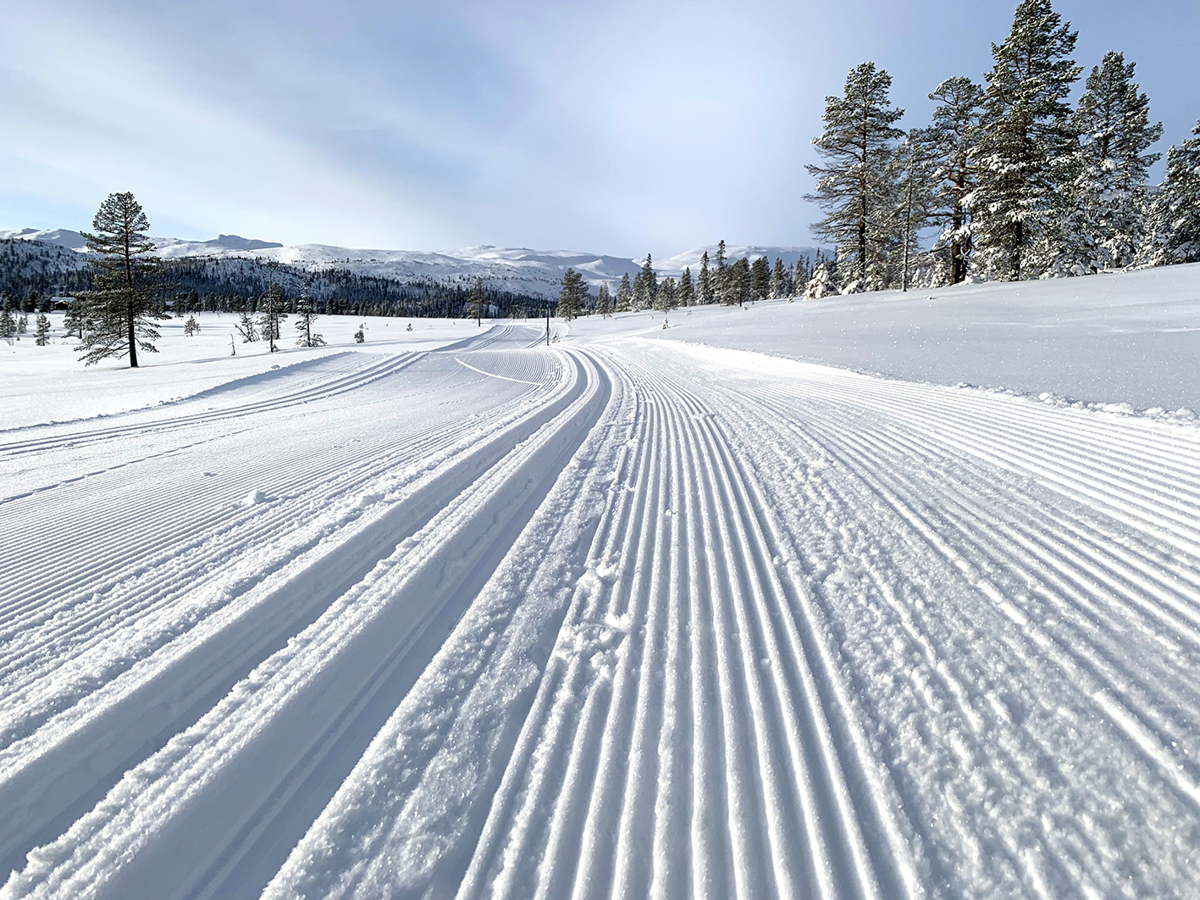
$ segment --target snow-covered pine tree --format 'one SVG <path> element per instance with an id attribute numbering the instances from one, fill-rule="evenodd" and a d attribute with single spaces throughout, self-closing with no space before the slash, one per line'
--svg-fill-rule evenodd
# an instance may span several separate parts
<path id="1" fill-rule="evenodd" d="M 199 333 L 201 329 L 199 324 L 194 315 L 189 315 L 189 316 L 184 325 L 184 334 L 189 337 Z"/>
<path id="2" fill-rule="evenodd" d="M 0 303 L 0 339 L 4 340 L 11 344 L 17 331 L 17 325 L 10 306 L 10 301 L 7 293 Z"/>
<path id="3" fill-rule="evenodd" d="M 1061 215 L 1073 181 L 1078 141 L 1072 126 L 1072 112 L 1066 100 L 1081 71 L 1071 58 L 1078 34 L 1053 11 L 1050 0 L 1023 0 L 1016 9 L 1011 32 L 1001 45 L 993 44 L 994 69 L 986 75 L 983 119 L 978 132 L 978 186 L 969 199 L 978 269 L 993 278 L 1011 281 L 1040 276 L 1047 268 L 1054 222 Z"/>
<path id="4" fill-rule="evenodd" d="M 895 171 L 896 199 L 891 221 L 894 235 L 889 241 L 889 258 L 896 267 L 895 273 L 889 266 L 888 286 L 899 285 L 903 291 L 915 282 L 911 278 L 912 271 L 920 265 L 924 255 L 917 237 L 932 222 L 936 208 L 939 180 L 939 164 L 929 135 L 924 129 L 912 129 L 897 149 L 893 161 Z"/>
<path id="5" fill-rule="evenodd" d="M 812 228 L 815 235 L 835 242 L 847 292 L 882 289 L 886 280 L 889 221 L 895 205 L 894 167 L 890 165 L 895 143 L 904 133 L 893 126 L 905 112 L 892 106 L 888 96 L 892 79 L 885 70 L 878 70 L 872 61 L 853 68 L 847 76 L 843 97 L 826 96 L 825 132 L 813 141 L 825 164 L 805 166 L 817 180 L 816 190 L 805 198 L 817 202 L 826 212 L 826 217 Z"/>
<path id="6" fill-rule="evenodd" d="M 1135 63 L 1126 64 L 1122 53 L 1109 51 L 1089 75 L 1074 116 L 1074 129 L 1080 136 L 1076 179 L 1072 190 L 1072 208 L 1067 218 L 1070 228 L 1057 260 L 1058 274 L 1084 274 L 1131 265 L 1145 241 L 1146 186 L 1149 168 L 1160 159 L 1162 154 L 1145 152 L 1162 137 L 1162 123 L 1149 124 L 1149 100 L 1134 81 Z"/>
<path id="7" fill-rule="evenodd" d="M 613 313 L 613 306 L 611 293 L 607 283 L 603 283 L 599 286 L 597 294 L 596 311 L 603 318 L 611 317 Z"/>
<path id="8" fill-rule="evenodd" d="M 255 326 L 255 323 L 249 311 L 243 308 L 239 316 L 239 321 L 235 324 L 235 328 L 242 338 L 243 343 L 258 341 L 259 334 Z"/>
<path id="9" fill-rule="evenodd" d="M 781 299 L 790 295 L 788 288 L 787 271 L 784 266 L 781 258 L 777 257 L 771 273 L 769 287 L 769 297 L 773 299 Z"/>
<path id="10" fill-rule="evenodd" d="M 44 312 L 40 312 L 35 321 L 35 344 L 38 346 L 47 346 L 49 343 L 49 338 L 51 327 L 49 319 Z"/>
<path id="11" fill-rule="evenodd" d="M 726 242 L 722 238 L 718 243 L 715 260 L 715 268 L 711 271 L 712 286 L 714 299 L 721 304 L 728 305 L 735 302 L 729 281 L 729 266 L 727 262 Z"/>
<path id="12" fill-rule="evenodd" d="M 23 335 L 28 333 L 28 317 L 27 313 L 23 311 L 21 315 L 17 319 L 16 327 L 18 336 Z"/>
<path id="13" fill-rule="evenodd" d="M 675 308 L 679 305 L 677 293 L 678 293 L 677 284 L 673 278 L 667 276 L 658 286 L 653 307 L 657 310 L 665 312 Z"/>
<path id="14" fill-rule="evenodd" d="M 766 256 L 758 256 L 750 264 L 750 289 L 751 297 L 755 300 L 765 300 L 770 294 L 771 273 Z"/>
<path id="15" fill-rule="evenodd" d="M 643 263 L 635 284 L 633 302 L 635 310 L 646 310 L 652 308 L 657 290 L 657 278 L 652 266 L 652 255 L 648 253 Z"/>
<path id="16" fill-rule="evenodd" d="M 678 292 L 678 305 L 682 307 L 689 307 L 695 305 L 696 300 L 695 295 L 695 291 L 691 274 L 690 267 L 685 267 L 679 281 Z"/>
<path id="17" fill-rule="evenodd" d="M 87 310 L 84 301 L 77 297 L 73 297 L 68 300 L 63 322 L 67 338 L 74 336 L 82 339 L 84 331 L 87 327 Z"/>
<path id="18" fill-rule="evenodd" d="M 621 312 L 627 312 L 633 310 L 633 291 L 628 273 L 623 273 L 617 292 L 616 311 Z"/>
<path id="19" fill-rule="evenodd" d="M 313 302 L 306 290 L 301 294 L 296 304 L 296 313 L 298 317 L 295 327 L 298 333 L 297 346 L 308 347 L 317 347 L 325 345 L 324 336 L 313 331 L 313 325 L 317 318 Z"/>
<path id="20" fill-rule="evenodd" d="M 477 327 L 481 327 L 481 323 L 482 315 L 485 310 L 486 303 L 482 278 L 476 278 L 470 297 L 468 311 L 468 318 L 476 318 L 477 322 Z"/>
<path id="21" fill-rule="evenodd" d="M 702 253 L 701 262 L 701 267 L 697 282 L 697 300 L 700 305 L 712 303 L 714 299 L 714 288 L 707 250 Z"/>
<path id="22" fill-rule="evenodd" d="M 970 214 L 967 205 L 967 199 L 975 187 L 977 177 L 975 151 L 984 95 L 982 87 L 963 76 L 956 76 L 942 82 L 928 97 L 936 103 L 931 126 L 924 130 L 926 145 L 937 166 L 935 176 L 938 181 L 936 202 L 931 211 L 931 221 L 941 227 L 941 232 L 932 250 L 936 254 L 944 254 L 946 279 L 951 284 L 959 284 L 970 276 L 973 247 Z"/>
<path id="23" fill-rule="evenodd" d="M 581 274 L 577 272 L 572 268 L 568 268 L 563 277 L 561 284 L 557 313 L 559 317 L 569 321 L 578 316 L 586 298 L 588 290 Z"/>
<path id="24" fill-rule="evenodd" d="M 355 343 L 360 344 L 365 343 L 365 323 L 360 323 L 359 328 L 354 332 L 353 336 Z M 411 330 L 411 326 L 410 324 L 409 330 Z"/>
<path id="25" fill-rule="evenodd" d="M 816 265 L 811 277 L 805 287 L 803 294 L 804 299 L 819 299 L 837 293 L 836 282 L 832 274 L 830 265 L 824 262 L 820 262 Z"/>
<path id="26" fill-rule="evenodd" d="M 142 207 L 131 192 L 110 193 L 94 216 L 92 233 L 84 233 L 94 274 L 95 289 L 82 296 L 85 307 L 81 344 L 78 349 L 86 366 L 111 357 L 127 356 L 131 368 L 138 367 L 138 351 L 157 352 L 154 343 L 160 336 L 152 320 L 164 318 L 155 295 L 167 287 L 161 283 L 159 260 L 152 255 L 154 244 L 146 235 L 150 225 Z"/>
<path id="27" fill-rule="evenodd" d="M 735 303 L 744 308 L 745 303 L 753 300 L 751 270 L 750 262 L 744 255 L 726 268 L 726 277 L 731 303 Z"/>
<path id="28" fill-rule="evenodd" d="M 1154 194 L 1149 211 L 1149 234 L 1147 244 L 1142 255 L 1142 263 L 1153 265 L 1200 262 L 1200 121 L 1192 130 L 1192 137 L 1183 141 L 1181 145 L 1170 147 L 1167 154 L 1167 170 L 1165 179 Z"/>
<path id="29" fill-rule="evenodd" d="M 280 340 L 280 330 L 281 322 L 286 316 L 283 310 L 286 300 L 282 287 L 278 282 L 272 282 L 269 286 L 267 293 L 258 302 L 259 318 L 258 324 L 260 335 L 269 342 L 269 351 L 273 353 L 277 351 L 276 342 Z"/>

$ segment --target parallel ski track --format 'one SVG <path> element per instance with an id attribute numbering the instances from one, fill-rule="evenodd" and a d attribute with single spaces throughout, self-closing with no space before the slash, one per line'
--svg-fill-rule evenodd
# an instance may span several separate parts
<path id="1" fill-rule="evenodd" d="M 279 814 L 296 799 L 311 804 L 310 789 L 331 791 L 324 768 L 352 764 L 504 554 L 606 404 L 606 378 L 583 378 L 585 365 L 575 361 L 574 388 L 554 403 L 554 417 L 531 439 L 514 443 L 493 476 L 478 479 L 430 522 L 430 541 L 404 541 L 385 565 L 343 594 L 337 610 L 322 617 L 217 705 L 195 729 L 169 745 L 159 761 L 149 760 L 116 788 L 132 795 L 100 806 L 77 825 L 78 837 L 124 860 L 102 887 L 111 896 L 181 896 L 227 896 L 247 890 L 238 867 L 247 847 L 278 842 L 271 829 L 293 831 L 299 823 Z M 89 884 L 90 851 L 79 862 L 49 873 L 52 890 L 71 891 Z M 163 819 L 151 837 L 139 824 L 147 814 Z M 48 873 L 36 866 L 31 871 L 35 884 Z M 261 866 L 262 853 L 254 853 L 251 861 Z M 258 876 L 264 885 L 274 868 Z M 198 796 L 190 783 L 206 787 Z"/>
<path id="2" fill-rule="evenodd" d="M 820 680 L 824 669 L 802 637 L 808 626 L 777 566 L 774 532 L 706 404 L 626 357 L 611 367 L 634 378 L 637 430 L 592 554 L 611 581 L 599 595 L 583 595 L 571 609 L 458 897 L 745 896 L 879 897 L 916 892 L 898 832 L 890 849 L 868 846 L 861 829 L 880 813 L 862 809 L 846 783 L 846 770 L 861 765 L 853 753 L 837 746 Z M 618 649 L 594 639 L 613 630 L 622 634 Z"/>

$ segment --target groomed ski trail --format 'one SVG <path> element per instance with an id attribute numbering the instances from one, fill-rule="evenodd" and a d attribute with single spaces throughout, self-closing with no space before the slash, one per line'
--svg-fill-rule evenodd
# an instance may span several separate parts
<path id="1" fill-rule="evenodd" d="M 365 448 L 328 429 L 266 457 L 310 461 L 265 504 L 231 504 L 219 518 L 182 498 L 178 521 L 195 548 L 187 570 L 128 529 L 107 590 L 87 596 L 86 559 L 35 594 L 36 577 L 13 590 L 0 617 L 0 701 L 11 735 L 0 743 L 18 777 L 0 783 L 30 816 L 6 831 L 15 871 L 0 897 L 854 897 L 1189 897 L 1200 855 L 1200 443 L 1191 427 L 1038 405 L 1026 399 L 877 379 L 750 354 L 638 338 L 537 349 L 535 329 L 508 328 L 414 359 L 337 394 L 369 404 L 376 427 L 355 431 Z M 283 393 L 239 417 L 235 402 L 211 420 L 177 409 L 155 426 L 44 446 L 68 465 L 111 473 L 44 487 L 80 499 L 74 546 L 122 521 L 87 502 L 145 436 L 163 452 L 126 461 L 150 470 L 214 444 L 247 452 L 260 415 L 288 415 Z M 243 584 L 245 614 L 261 622 L 241 643 L 215 627 L 225 605 L 196 603 L 196 578 L 246 578 L 258 545 L 277 537 L 300 551 Z M 83 708 L 114 733 L 140 726 L 133 697 L 118 690 L 140 669 L 164 687 L 138 745 L 103 758 L 111 775 L 98 777 Z M 444 386 L 446 406 L 384 441 L 382 425 Z M 204 633 L 196 647 L 225 659 L 204 688 L 173 647 Z M 127 663 L 116 650 L 158 615 L 164 623 Z M 315 420 L 345 428 L 345 415 L 315 397 Z M 37 509 L 34 492 L 7 507 Z M 56 674 L 60 655 L 79 677 Z M 38 797 L 59 798 L 39 815 Z"/>

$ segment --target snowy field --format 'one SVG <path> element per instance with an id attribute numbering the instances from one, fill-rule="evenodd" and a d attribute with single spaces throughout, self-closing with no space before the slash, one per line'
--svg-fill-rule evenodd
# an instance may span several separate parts
<path id="1" fill-rule="evenodd" d="M 145 369 L 82 368 L 66 344 L 0 346 L 0 863 L 10 872 L 0 897 L 212 898 L 423 897 L 1195 897 L 1200 844 L 1200 266 L 1088 279 L 673 312 L 558 323 L 548 348 L 541 323 L 369 320 L 366 344 L 351 341 L 358 319 L 320 318 L 328 347 L 263 354 L 264 344 L 229 346 L 234 317 L 204 316 L 193 339 L 173 320 Z"/>

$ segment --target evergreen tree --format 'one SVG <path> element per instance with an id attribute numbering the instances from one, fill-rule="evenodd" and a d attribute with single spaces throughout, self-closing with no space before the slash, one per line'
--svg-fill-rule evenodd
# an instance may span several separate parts
<path id="1" fill-rule="evenodd" d="M 806 284 L 803 295 L 805 299 L 821 299 L 837 292 L 836 283 L 829 265 L 824 262 L 819 262 L 816 266 L 810 279 Z"/>
<path id="2" fill-rule="evenodd" d="M 355 343 L 360 344 L 365 343 L 365 323 L 361 323 L 358 329 L 355 331 L 353 336 Z M 408 329 L 411 330 L 411 323 Z"/>
<path id="3" fill-rule="evenodd" d="M 17 325 L 10 306 L 10 300 L 7 293 L 0 303 L 0 338 L 11 344 L 14 337 L 17 331 Z"/>
<path id="4" fill-rule="evenodd" d="M 979 163 L 978 186 L 970 200 L 974 238 L 982 269 L 992 277 L 1009 280 L 1039 276 L 1048 263 L 1044 251 L 1051 246 L 1053 222 L 1063 211 L 1072 181 L 1078 141 L 1072 127 L 1072 112 L 1066 100 L 1081 71 L 1071 58 L 1078 37 L 1052 8 L 1050 0 L 1023 0 L 1016 10 L 1011 32 L 1003 44 L 993 46 L 994 68 L 988 75 L 977 153 Z"/>
<path id="5" fill-rule="evenodd" d="M 49 342 L 50 329 L 51 327 L 49 318 L 43 313 L 39 313 L 35 322 L 35 344 L 38 346 L 47 346 Z"/>
<path id="6" fill-rule="evenodd" d="M 678 290 L 678 302 L 681 307 L 689 307 L 695 305 L 696 299 L 690 268 L 686 266 L 680 278 Z"/>
<path id="7" fill-rule="evenodd" d="M 893 260 L 899 263 L 899 275 L 889 274 L 888 283 L 891 287 L 898 281 L 903 291 L 912 284 L 911 274 L 924 255 L 918 241 L 919 233 L 935 220 L 935 214 L 938 206 L 939 164 L 930 134 L 921 129 L 913 129 L 898 148 L 893 163 L 896 170 L 897 193 L 894 216 Z"/>
<path id="8" fill-rule="evenodd" d="M 68 302 L 63 322 L 67 337 L 75 336 L 81 339 L 88 326 L 87 309 L 86 305 L 81 298 L 72 297 Z"/>
<path id="9" fill-rule="evenodd" d="M 145 235 L 151 226 L 142 208 L 131 192 L 111 193 L 101 205 L 93 221 L 93 233 L 85 233 L 96 288 L 83 296 L 86 307 L 82 340 L 78 349 L 87 366 L 110 357 L 128 356 L 130 368 L 138 368 L 138 351 L 157 352 L 154 343 L 160 336 L 152 320 L 165 318 L 158 310 L 156 294 L 166 287 L 160 283 L 160 264 L 152 254 L 155 244 Z"/>
<path id="10" fill-rule="evenodd" d="M 241 336 L 243 343 L 254 342 L 258 340 L 259 336 L 255 323 L 249 311 L 244 308 L 239 317 L 239 321 L 235 324 L 235 328 Z"/>
<path id="11" fill-rule="evenodd" d="M 875 290 L 886 285 L 889 242 L 895 231 L 890 228 L 895 207 L 895 190 L 893 158 L 895 141 L 904 134 L 894 126 L 904 111 L 891 106 L 888 95 L 892 81 L 888 73 L 869 61 L 853 68 L 846 79 L 844 97 L 826 96 L 825 132 L 813 141 L 825 164 L 805 167 L 817 180 L 815 192 L 805 197 L 818 203 L 826 212 L 825 218 L 812 228 L 815 235 L 832 241 L 837 245 L 839 263 L 848 282 L 846 291 Z"/>
<path id="12" fill-rule="evenodd" d="M 1166 178 L 1155 194 L 1150 207 L 1149 220 L 1149 239 L 1143 254 L 1143 261 L 1151 265 L 1200 262 L 1200 121 L 1192 130 L 1193 137 L 1168 150 Z"/>
<path id="13" fill-rule="evenodd" d="M 473 287 L 470 299 L 468 318 L 473 317 L 477 319 L 477 327 L 481 327 L 481 321 L 485 306 L 485 298 L 482 278 L 477 278 Z"/>
<path id="14" fill-rule="evenodd" d="M 766 300 L 770 293 L 771 274 L 768 262 L 765 256 L 758 256 L 750 265 L 750 295 L 755 300 Z"/>
<path id="15" fill-rule="evenodd" d="M 939 183 L 930 219 L 942 229 L 933 250 L 944 253 L 947 279 L 950 284 L 962 283 L 969 276 L 973 249 L 970 214 L 967 201 L 975 187 L 977 178 L 976 143 L 984 96 L 983 88 L 965 77 L 957 76 L 942 82 L 928 97 L 936 102 L 932 125 L 925 130 L 926 146 L 936 166 L 935 177 Z"/>
<path id="16" fill-rule="evenodd" d="M 634 308 L 638 310 L 644 310 L 652 308 L 657 290 L 657 278 L 652 266 L 652 256 L 648 253 L 638 274 L 634 289 Z"/>
<path id="17" fill-rule="evenodd" d="M 676 283 L 673 278 L 667 277 L 658 286 L 654 303 L 654 309 L 665 312 L 675 308 L 678 304 L 677 299 L 677 290 Z"/>
<path id="18" fill-rule="evenodd" d="M 729 283 L 729 267 L 727 261 L 727 253 L 725 240 L 721 239 L 718 244 L 716 253 L 715 266 L 711 274 L 713 296 L 717 302 L 727 305 L 735 302 Z"/>
<path id="19" fill-rule="evenodd" d="M 296 313 L 298 317 L 295 327 L 298 333 L 297 345 L 304 347 L 317 347 L 325 345 L 323 335 L 313 332 L 313 324 L 317 318 L 313 305 L 312 299 L 307 292 L 302 293 L 296 304 Z"/>
<path id="20" fill-rule="evenodd" d="M 627 312 L 633 310 L 633 292 L 628 273 L 623 273 L 618 289 L 616 310 L 619 312 Z"/>
<path id="21" fill-rule="evenodd" d="M 727 276 L 728 290 L 731 304 L 735 303 L 744 308 L 744 304 L 754 299 L 752 288 L 751 268 L 748 258 L 744 256 L 733 264 L 727 267 Z"/>
<path id="22" fill-rule="evenodd" d="M 697 288 L 697 295 L 698 303 L 702 305 L 712 303 L 714 299 L 714 289 L 712 275 L 710 268 L 707 250 L 702 253 L 701 264 L 701 269 L 698 277 Z"/>
<path id="23" fill-rule="evenodd" d="M 184 325 L 184 334 L 189 337 L 199 333 L 201 329 L 199 324 L 194 315 L 189 315 L 189 316 Z"/>
<path id="24" fill-rule="evenodd" d="M 282 320 L 287 317 L 284 311 L 286 300 L 282 287 L 276 282 L 271 282 L 267 292 L 260 300 L 258 305 L 259 313 L 258 325 L 261 336 L 269 342 L 269 351 L 273 353 L 277 351 L 276 342 L 280 340 L 280 328 Z"/>
<path id="25" fill-rule="evenodd" d="M 578 316 L 587 296 L 587 287 L 581 274 L 577 272 L 572 268 L 568 268 L 562 280 L 557 312 L 558 316 L 569 321 Z"/>
<path id="26" fill-rule="evenodd" d="M 1088 274 L 1102 269 L 1123 268 L 1133 263 L 1145 239 L 1146 184 L 1149 169 L 1162 155 L 1145 151 L 1162 137 L 1162 124 L 1149 124 L 1149 100 L 1133 80 L 1135 63 L 1126 64 L 1121 53 L 1109 52 L 1088 77 L 1074 117 L 1074 129 L 1080 136 L 1077 170 L 1066 237 L 1058 267 L 1064 274 Z"/>
<path id="27" fill-rule="evenodd" d="M 28 333 L 28 318 L 27 313 L 24 312 L 18 317 L 16 325 L 18 335 L 23 335 Z"/>
<path id="28" fill-rule="evenodd" d="M 598 289 L 596 309 L 597 313 L 603 318 L 611 317 L 613 313 L 613 305 L 610 290 L 606 283 L 602 283 Z"/>
<path id="29" fill-rule="evenodd" d="M 787 275 L 787 271 L 784 266 L 781 258 L 777 257 L 773 268 L 771 272 L 768 291 L 770 299 L 781 299 L 790 295 L 787 284 L 788 280 Z"/>

